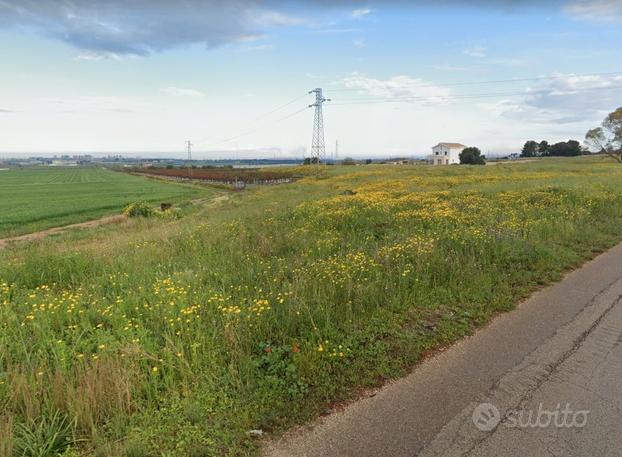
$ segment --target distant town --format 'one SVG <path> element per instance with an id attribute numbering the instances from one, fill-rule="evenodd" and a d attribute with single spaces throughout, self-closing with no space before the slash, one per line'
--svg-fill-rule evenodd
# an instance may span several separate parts
<path id="1" fill-rule="evenodd" d="M 220 167 L 249 168 L 283 166 L 294 166 L 303 164 L 310 159 L 294 158 L 222 159 L 195 159 L 191 160 L 169 157 L 135 157 L 118 154 L 111 154 L 98 156 L 89 154 L 67 154 L 48 156 L 33 155 L 27 157 L 11 156 L 11 154 L 0 154 L 0 167 L 16 167 L 35 166 L 58 167 L 96 166 L 163 167 L 167 166 Z M 413 155 L 405 157 L 363 158 L 326 158 L 325 163 L 329 165 L 344 164 L 348 165 L 363 164 L 392 164 L 396 165 L 426 163 L 430 161 L 430 156 Z M 518 153 L 506 154 L 493 154 L 486 155 L 490 159 L 495 160 L 514 159 L 518 157 Z"/>

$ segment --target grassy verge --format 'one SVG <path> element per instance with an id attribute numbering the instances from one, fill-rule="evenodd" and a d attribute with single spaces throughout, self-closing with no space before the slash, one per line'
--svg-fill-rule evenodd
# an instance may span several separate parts
<path id="1" fill-rule="evenodd" d="M 279 430 L 317 415 L 331 402 L 350 397 L 356 389 L 401 375 L 428 351 L 467 335 L 497 312 L 507 310 L 536 287 L 559 278 L 563 271 L 622 239 L 622 166 L 595 159 L 578 159 L 478 167 L 330 167 L 323 179 L 305 178 L 291 185 L 257 188 L 174 221 L 134 221 L 122 234 L 105 227 L 86 237 L 6 250 L 0 267 L 0 407 L 9 426 L 0 427 L 0 442 L 11 442 L 15 453 L 26 444 L 45 442 L 50 435 L 68 437 L 56 447 L 69 455 L 186 456 L 255 455 L 256 445 L 246 432 L 251 429 Z"/>

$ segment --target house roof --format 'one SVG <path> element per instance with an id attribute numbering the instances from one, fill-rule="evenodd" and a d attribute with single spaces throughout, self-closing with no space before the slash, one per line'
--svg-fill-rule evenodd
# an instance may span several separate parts
<path id="1" fill-rule="evenodd" d="M 460 143 L 452 143 L 446 142 L 442 142 L 437 145 L 433 147 L 444 146 L 451 148 L 466 148 L 467 146 Z"/>

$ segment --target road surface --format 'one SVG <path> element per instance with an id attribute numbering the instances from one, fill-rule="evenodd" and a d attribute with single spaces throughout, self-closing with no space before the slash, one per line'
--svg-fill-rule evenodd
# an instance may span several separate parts
<path id="1" fill-rule="evenodd" d="M 622 456 L 622 305 L 622 243 L 569 274 L 560 282 L 538 292 L 511 312 L 501 315 L 475 334 L 421 364 L 409 376 L 383 387 L 375 395 L 356 401 L 340 412 L 330 415 L 307 427 L 293 431 L 265 445 L 264 457 L 409 456 Z"/>

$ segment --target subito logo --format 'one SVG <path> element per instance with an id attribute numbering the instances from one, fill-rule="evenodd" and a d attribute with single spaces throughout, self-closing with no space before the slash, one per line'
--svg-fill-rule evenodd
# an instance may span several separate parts
<path id="1" fill-rule="evenodd" d="M 495 406 L 489 403 L 480 403 L 474 410 L 472 414 L 472 420 L 476 428 L 481 431 L 487 432 L 492 430 L 500 423 L 500 412 Z"/>

